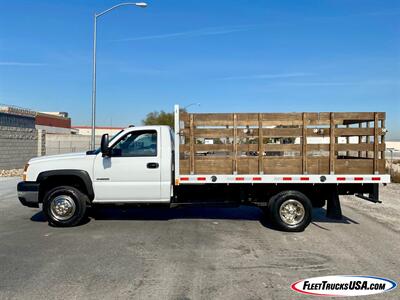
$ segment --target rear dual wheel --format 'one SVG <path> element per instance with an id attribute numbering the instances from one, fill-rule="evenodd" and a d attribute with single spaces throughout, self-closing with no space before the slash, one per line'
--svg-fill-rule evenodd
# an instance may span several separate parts
<path id="1" fill-rule="evenodd" d="M 310 200 L 303 193 L 296 191 L 283 191 L 270 198 L 267 208 L 267 212 L 273 223 L 281 230 L 289 232 L 297 232 L 302 231 L 310 224 L 312 216 L 312 205 Z"/>

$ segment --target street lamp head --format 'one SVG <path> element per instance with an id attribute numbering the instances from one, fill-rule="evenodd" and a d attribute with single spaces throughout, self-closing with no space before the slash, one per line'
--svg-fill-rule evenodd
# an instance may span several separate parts
<path id="1" fill-rule="evenodd" d="M 135 5 L 142 8 L 146 8 L 148 4 L 144 2 L 137 2 L 139 3 L 135 3 Z"/>

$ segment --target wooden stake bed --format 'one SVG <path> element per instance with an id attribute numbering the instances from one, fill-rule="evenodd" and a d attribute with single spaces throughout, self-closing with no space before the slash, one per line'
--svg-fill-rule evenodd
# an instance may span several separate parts
<path id="1" fill-rule="evenodd" d="M 290 175 L 376 175 L 385 173 L 385 162 L 384 153 L 385 149 L 384 136 L 386 131 L 384 127 L 385 113 L 381 112 L 369 112 L 277 113 L 225 113 L 195 114 L 183 112 L 176 105 L 175 110 L 175 147 L 178 171 L 179 176 L 212 175 L 277 175 L 281 174 Z"/>

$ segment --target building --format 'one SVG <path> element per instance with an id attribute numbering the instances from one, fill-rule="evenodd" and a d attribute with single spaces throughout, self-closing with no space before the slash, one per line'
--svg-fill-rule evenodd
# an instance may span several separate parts
<path id="1" fill-rule="evenodd" d="M 23 108 L 18 107 L 13 105 L 6 105 L 0 104 L 0 112 L 1 116 L 0 121 L 0 126 L 22 127 L 27 128 L 34 128 L 38 130 L 43 130 L 47 133 L 56 133 L 71 134 L 71 120 L 66 112 L 37 112 L 29 109 Z"/>
<path id="2" fill-rule="evenodd" d="M 44 138 L 43 133 L 39 133 L 35 128 L 35 112 L 14 106 L 2 105 L 0 103 L 0 153 L 2 154 L 0 157 L 0 174 L 8 174 L 6 173 L 2 173 L 2 170 L 18 170 L 23 168 L 25 164 L 30 158 L 42 155 L 44 154 Z"/>
<path id="3" fill-rule="evenodd" d="M 25 110 L 7 106 L 0 106 L 0 126 L 14 127 L 21 128 L 30 128 L 35 129 L 35 114 L 33 111 Z"/>
<path id="4" fill-rule="evenodd" d="M 107 133 L 111 136 L 115 135 L 117 133 L 123 129 L 125 128 L 123 127 L 115 127 L 101 126 L 97 126 L 96 129 L 95 134 L 96 132 L 96 136 L 100 136 L 106 133 Z M 73 133 L 80 135 L 90 136 L 92 131 L 92 127 L 90 126 L 74 126 L 72 127 Z"/>
<path id="5" fill-rule="evenodd" d="M 36 129 L 40 130 L 44 130 L 48 133 L 53 134 L 51 133 L 71 134 L 71 120 L 68 116 L 68 113 L 62 112 L 36 112 L 35 123 Z"/>

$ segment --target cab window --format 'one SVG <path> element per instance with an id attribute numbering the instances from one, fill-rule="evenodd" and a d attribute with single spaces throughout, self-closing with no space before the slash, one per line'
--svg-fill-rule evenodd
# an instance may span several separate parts
<path id="1" fill-rule="evenodd" d="M 127 134 L 120 139 L 113 147 L 111 154 L 118 157 L 140 157 L 157 156 L 157 133 L 154 129 L 149 131 L 135 131 Z"/>

